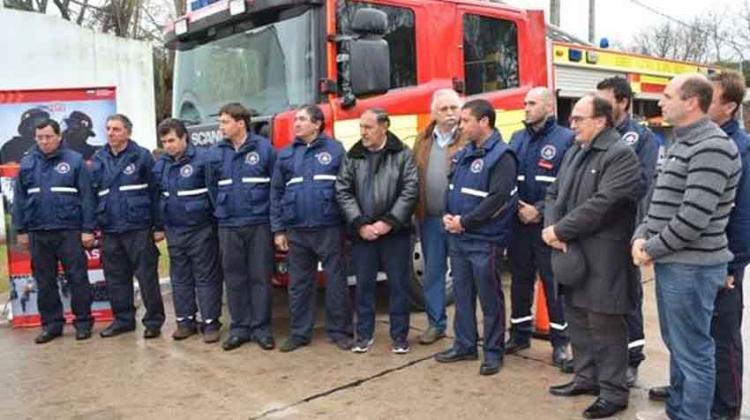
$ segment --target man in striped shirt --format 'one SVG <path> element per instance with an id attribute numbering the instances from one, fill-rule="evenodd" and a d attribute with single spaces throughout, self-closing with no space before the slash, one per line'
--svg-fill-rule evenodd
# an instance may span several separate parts
<path id="1" fill-rule="evenodd" d="M 647 216 L 635 232 L 632 250 L 634 264 L 641 266 L 655 263 L 657 305 L 662 336 L 670 354 L 670 396 L 666 408 L 669 418 L 692 419 L 709 419 L 715 381 L 714 360 L 714 344 L 710 334 L 710 325 L 716 294 L 724 284 L 728 263 L 733 258 L 728 248 L 725 230 L 734 199 L 741 165 L 736 145 L 706 116 L 712 97 L 712 85 L 703 75 L 687 74 L 675 77 L 667 86 L 659 103 L 666 121 L 674 126 L 674 142 L 660 171 Z M 649 415 L 639 414 L 640 419 Z"/>

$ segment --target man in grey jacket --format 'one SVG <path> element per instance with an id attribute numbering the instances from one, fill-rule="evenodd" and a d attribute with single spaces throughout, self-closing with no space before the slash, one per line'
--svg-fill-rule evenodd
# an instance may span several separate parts
<path id="1" fill-rule="evenodd" d="M 611 416 L 627 407 L 629 392 L 626 382 L 628 355 L 627 346 L 628 334 L 625 316 L 634 309 L 635 268 L 628 257 L 629 241 L 634 229 L 638 184 L 642 176 L 637 156 L 613 127 L 612 105 L 599 96 L 587 95 L 577 102 L 570 115 L 571 127 L 576 135 L 576 144 L 569 149 L 562 163 L 556 180 L 547 190 L 544 219 L 546 227 L 542 232 L 543 241 L 553 248 L 552 267 L 555 281 L 563 286 L 565 318 L 568 322 L 574 358 L 575 377 L 571 382 L 549 388 L 553 395 L 566 397 L 586 394 L 599 396 L 582 414 L 587 418 L 599 418 Z"/>
<path id="2" fill-rule="evenodd" d="M 706 419 L 710 417 L 715 381 L 714 357 L 715 347 L 709 331 L 716 296 L 726 279 L 727 264 L 732 258 L 725 232 L 741 171 L 740 157 L 735 144 L 707 116 L 712 97 L 712 85 L 703 75 L 687 74 L 675 77 L 666 87 L 660 103 L 665 120 L 674 126 L 674 142 L 660 171 L 646 218 L 636 231 L 632 247 L 633 262 L 640 266 L 654 264 L 657 304 L 662 337 L 670 353 L 670 395 L 666 409 L 669 418 L 690 419 Z M 638 417 L 649 418 L 647 414 L 641 413 Z"/>
<path id="3" fill-rule="evenodd" d="M 336 184 L 337 199 L 347 223 L 352 228 L 353 240 L 352 258 L 357 279 L 356 298 L 357 325 L 355 342 L 351 350 L 358 353 L 365 353 L 373 343 L 375 314 L 375 290 L 377 273 L 381 266 L 388 276 L 390 295 L 390 332 L 393 352 L 397 354 L 408 353 L 409 308 L 408 291 L 411 274 L 411 219 L 418 197 L 418 175 L 411 150 L 392 133 L 388 130 L 390 121 L 386 112 L 380 109 L 368 109 L 360 117 L 361 139 L 347 153 L 340 168 Z"/>

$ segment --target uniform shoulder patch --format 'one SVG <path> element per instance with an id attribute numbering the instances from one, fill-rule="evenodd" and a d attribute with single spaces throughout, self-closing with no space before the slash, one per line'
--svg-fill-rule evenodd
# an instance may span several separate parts
<path id="1" fill-rule="evenodd" d="M 71 166 L 66 162 L 61 162 L 56 165 L 54 169 L 57 173 L 61 174 L 65 174 L 71 171 Z"/>
<path id="2" fill-rule="evenodd" d="M 484 164 L 484 163 L 483 159 L 479 158 L 474 160 L 471 164 L 470 169 L 472 173 L 478 173 L 482 171 Z"/>
<path id="3" fill-rule="evenodd" d="M 554 159 L 557 154 L 557 150 L 555 146 L 553 145 L 545 145 L 541 150 L 540 154 L 542 158 L 547 159 L 545 160 L 550 160 Z"/>
<path id="4" fill-rule="evenodd" d="M 626 144 L 632 146 L 638 142 L 640 136 L 638 132 L 634 131 L 630 131 L 625 133 L 622 137 Z"/>

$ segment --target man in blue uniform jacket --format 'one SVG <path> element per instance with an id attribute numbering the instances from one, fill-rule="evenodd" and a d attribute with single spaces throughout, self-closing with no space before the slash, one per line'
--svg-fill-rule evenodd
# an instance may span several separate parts
<path id="1" fill-rule="evenodd" d="M 638 196 L 639 200 L 636 216 L 636 225 L 640 224 L 644 218 L 650 202 L 652 185 L 654 180 L 659 151 L 659 144 L 651 130 L 636 122 L 630 117 L 630 111 L 634 95 L 630 84 L 625 78 L 616 76 L 600 81 L 597 85 L 598 95 L 612 104 L 615 128 L 622 138 L 635 152 L 639 160 L 641 172 L 641 178 L 638 188 Z M 628 356 L 627 383 L 629 387 L 634 386 L 638 376 L 638 367 L 645 358 L 643 351 L 645 343 L 642 306 L 643 302 L 643 293 L 640 275 L 640 270 L 637 270 L 638 279 L 636 290 L 636 308 L 626 318 L 628 326 Z"/>
<path id="2" fill-rule="evenodd" d="M 326 327 L 329 338 L 342 350 L 351 349 L 352 327 L 351 313 L 342 250 L 343 218 L 335 197 L 335 185 L 337 174 L 345 153 L 342 144 L 323 133 L 325 116 L 317 105 L 309 105 L 299 109 L 294 116 L 294 141 L 279 153 L 272 179 L 271 202 L 271 223 L 277 249 L 288 252 L 289 281 L 290 335 L 279 348 L 284 352 L 292 351 L 311 342 L 315 316 L 315 295 L 318 261 L 322 262 L 326 280 L 325 289 Z"/>
<path id="3" fill-rule="evenodd" d="M 271 278 L 273 274 L 273 247 L 269 220 L 270 200 L 270 184 L 276 153 L 269 140 L 251 132 L 249 110 L 239 103 L 230 103 L 219 109 L 219 126 L 225 138 L 210 149 L 209 190 L 214 201 L 214 214 L 217 219 L 222 268 L 227 290 L 227 302 L 231 319 L 230 334 L 221 347 L 227 351 L 236 349 L 246 342 L 254 340 L 266 351 L 275 347 L 271 329 Z"/>
<path id="4" fill-rule="evenodd" d="M 154 233 L 154 225 L 156 217 L 156 190 L 152 175 L 154 161 L 151 153 L 131 139 L 132 123 L 126 115 L 116 114 L 107 118 L 107 144 L 94 154 L 91 170 L 92 182 L 98 200 L 96 210 L 98 227 L 102 230 L 102 263 L 110 300 L 115 319 L 107 328 L 100 332 L 100 336 L 106 338 L 135 330 L 135 317 L 133 275 L 138 279 L 142 298 L 146 311 L 142 321 L 145 327 L 144 338 L 151 339 L 159 336 L 165 319 L 163 304 L 158 281 L 158 251 L 154 242 L 164 238 Z"/>
<path id="5" fill-rule="evenodd" d="M 454 328 L 456 337 L 453 346 L 435 356 L 436 361 L 443 363 L 477 359 L 476 299 L 478 295 L 484 318 L 484 359 L 478 372 L 482 375 L 498 374 L 503 364 L 505 321 L 504 297 L 501 285 L 500 266 L 503 251 L 511 234 L 511 222 L 518 204 L 516 192 L 517 161 L 514 152 L 502 141 L 500 133 L 495 129 L 495 110 L 486 100 L 473 100 L 464 105 L 461 112 L 460 128 L 471 142 L 453 157 L 446 211 L 442 221 L 449 236 L 451 267 L 453 273 L 456 310 Z"/>
<path id="6" fill-rule="evenodd" d="M 519 206 L 513 222 L 513 233 L 508 250 L 512 276 L 511 291 L 511 333 L 505 349 L 505 354 L 512 354 L 529 347 L 532 330 L 532 300 L 537 271 L 543 283 L 550 321 L 550 339 L 553 349 L 552 360 L 556 366 L 563 368 L 568 359 L 567 346 L 569 340 L 561 300 L 556 290 L 550 261 L 551 249 L 543 242 L 541 234 L 543 226 L 544 202 L 547 187 L 554 182 L 564 155 L 573 142 L 574 132 L 557 124 L 554 114 L 553 99 L 549 91 L 542 86 L 529 91 L 524 100 L 525 110 L 525 128 L 514 133 L 510 141 L 510 147 L 519 159 L 518 184 Z"/>
<path id="7" fill-rule="evenodd" d="M 58 261 L 62 263 L 63 269 L 70 288 L 72 310 L 75 316 L 76 340 L 90 339 L 93 320 L 91 313 L 92 292 L 87 273 L 87 259 L 83 248 L 93 246 L 94 204 L 90 181 L 81 155 L 65 147 L 62 141 L 60 127 L 56 121 L 46 118 L 36 124 L 35 131 L 36 143 L 21 160 L 19 173 L 14 190 L 12 222 L 18 233 L 18 242 L 25 247 L 30 247 L 32 267 L 32 273 L 37 283 L 37 306 L 42 320 L 42 332 L 34 339 L 37 344 L 49 342 L 62 334 L 65 321 L 57 283 Z"/>
<path id="8" fill-rule="evenodd" d="M 200 330 L 206 343 L 217 342 L 220 338 L 220 326 L 222 287 L 217 230 L 207 184 L 207 176 L 209 167 L 208 150 L 196 147 L 188 142 L 186 128 L 180 120 L 166 119 L 160 123 L 157 130 L 164 148 L 164 152 L 154 166 L 154 178 L 159 194 L 159 225 L 165 226 L 170 262 L 170 277 L 177 327 L 171 338 L 178 340 L 186 339 Z M 198 309 L 202 315 L 200 321 L 195 317 Z"/>

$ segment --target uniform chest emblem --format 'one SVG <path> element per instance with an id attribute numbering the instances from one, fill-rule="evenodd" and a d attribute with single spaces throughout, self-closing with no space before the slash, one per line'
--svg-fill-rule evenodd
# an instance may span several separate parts
<path id="1" fill-rule="evenodd" d="M 632 131 L 625 133 L 622 137 L 622 138 L 627 144 L 631 146 L 635 145 L 638 141 L 639 139 L 639 135 L 636 131 Z"/>
<path id="2" fill-rule="evenodd" d="M 69 164 L 65 162 L 61 162 L 56 165 L 54 169 L 57 173 L 61 174 L 65 174 L 69 172 L 71 168 Z"/>
<path id="3" fill-rule="evenodd" d="M 191 176 L 194 172 L 193 167 L 189 164 L 183 166 L 180 170 L 180 174 L 183 178 L 187 178 Z"/>
<path id="4" fill-rule="evenodd" d="M 136 165 L 132 163 L 130 163 L 124 168 L 123 173 L 127 175 L 132 175 L 136 170 Z"/>
<path id="5" fill-rule="evenodd" d="M 477 159 L 472 162 L 472 163 L 470 167 L 471 172 L 474 173 L 478 173 L 482 171 L 484 164 L 484 163 L 483 159 Z"/>
<path id="6" fill-rule="evenodd" d="M 317 153 L 316 157 L 318 161 L 321 165 L 328 165 L 330 164 L 332 160 L 332 156 L 327 152 L 322 152 L 318 154 Z"/>
<path id="7" fill-rule="evenodd" d="M 259 163 L 260 161 L 260 157 L 258 153 L 256 152 L 250 152 L 246 155 L 245 162 L 250 165 L 255 165 Z"/>
<path id="8" fill-rule="evenodd" d="M 556 147 L 553 145 L 545 145 L 541 150 L 541 157 L 547 160 L 553 160 L 557 153 Z"/>

